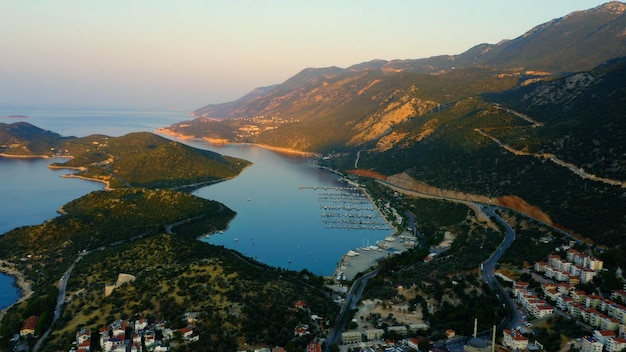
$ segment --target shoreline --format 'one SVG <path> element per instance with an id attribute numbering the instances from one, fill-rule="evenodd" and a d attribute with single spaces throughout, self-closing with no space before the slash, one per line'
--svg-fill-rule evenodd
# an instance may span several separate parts
<path id="1" fill-rule="evenodd" d="M 115 189 L 110 187 L 110 181 L 101 180 L 93 178 L 90 178 L 73 174 L 64 174 L 60 176 L 63 178 L 75 178 L 104 184 L 104 190 L 109 191 L 114 190 L 112 189 Z M 55 168 L 61 169 L 61 167 L 57 167 Z"/>
<path id="2" fill-rule="evenodd" d="M 190 140 L 203 141 L 215 146 L 226 145 L 251 145 L 285 154 L 298 155 L 306 157 L 314 157 L 318 158 L 322 155 L 315 152 L 303 151 L 285 147 L 280 147 L 257 143 L 252 143 L 232 142 L 225 139 L 220 139 L 205 137 L 197 137 L 183 134 L 172 131 L 166 128 L 159 128 L 154 132 L 174 137 L 183 140 Z"/>
<path id="3" fill-rule="evenodd" d="M 0 157 L 10 158 L 17 159 L 51 159 L 55 158 L 55 156 L 43 155 L 24 155 L 12 154 L 0 153 Z"/>
<path id="4" fill-rule="evenodd" d="M 20 298 L 11 304 L 4 308 L 0 310 L 0 322 L 8 311 L 9 310 L 16 305 L 21 303 L 25 301 L 31 297 L 33 293 L 30 283 L 26 280 L 22 272 L 15 268 L 15 264 L 9 262 L 5 260 L 0 260 L 0 273 L 10 276 L 15 277 L 14 287 L 20 290 Z"/>

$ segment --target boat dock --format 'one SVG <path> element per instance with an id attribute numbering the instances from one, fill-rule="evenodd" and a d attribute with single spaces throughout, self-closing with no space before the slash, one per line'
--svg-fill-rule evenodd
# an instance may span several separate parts
<path id="1" fill-rule="evenodd" d="M 322 186 L 304 186 L 303 185 L 299 186 L 300 191 L 301 190 L 309 189 L 318 190 L 336 190 L 351 191 L 355 191 L 360 192 L 360 189 L 359 189 L 355 187 L 342 187 Z"/>
<path id="2" fill-rule="evenodd" d="M 299 186 L 301 190 L 313 190 L 318 191 L 318 199 L 320 204 L 321 214 L 321 219 L 326 229 L 372 230 L 378 230 L 387 231 L 393 229 L 381 215 L 374 205 L 366 195 L 360 188 L 352 187 L 303 186 Z"/>

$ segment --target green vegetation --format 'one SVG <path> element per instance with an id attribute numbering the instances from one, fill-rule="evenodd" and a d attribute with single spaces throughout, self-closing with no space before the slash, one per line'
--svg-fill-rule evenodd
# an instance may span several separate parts
<path id="1" fill-rule="evenodd" d="M 91 135 L 83 138 L 63 137 L 55 133 L 44 130 L 24 122 L 9 124 L 0 124 L 0 153 L 22 156 L 51 156 L 72 157 L 63 163 L 52 163 L 51 167 L 76 169 L 74 176 L 87 178 L 107 183 L 110 188 L 130 187 L 157 188 L 192 188 L 234 177 L 250 164 L 248 161 L 221 155 L 213 152 L 198 149 L 146 132 L 132 133 L 119 137 L 110 137 L 102 135 Z"/>
<path id="2" fill-rule="evenodd" d="M 19 156 L 52 156 L 56 154 L 58 146 L 71 137 L 63 137 L 56 133 L 42 129 L 25 122 L 17 122 L 10 124 L 0 123 L 0 154 Z"/>
<path id="3" fill-rule="evenodd" d="M 6 233 L 0 239 L 0 257 L 19 263 L 21 258 L 31 257 L 31 261 L 18 265 L 29 273 L 28 279 L 32 281 L 36 288 L 51 284 L 58 278 L 80 251 L 89 250 L 138 237 L 145 237 L 164 232 L 166 225 L 184 221 L 204 225 L 202 232 L 185 234 L 189 236 L 196 236 L 225 228 L 229 220 L 234 216 L 234 212 L 219 203 L 199 198 L 186 193 L 164 190 L 153 190 L 129 188 L 110 191 L 97 191 L 73 201 L 62 207 L 67 214 L 53 219 L 41 225 L 17 228 Z"/>
<path id="4" fill-rule="evenodd" d="M 385 175 L 406 172 L 416 179 L 438 188 L 495 197 L 514 195 L 549 215 L 553 222 L 578 236 L 607 247 L 624 243 L 623 235 L 626 231 L 626 218 L 619 210 L 626 208 L 621 182 L 626 171 L 626 121 L 623 117 L 626 92 L 621 79 L 626 73 L 626 60 L 618 58 L 593 68 L 605 60 L 587 50 L 582 57 L 554 56 L 554 43 L 558 30 L 546 27 L 538 37 L 516 39 L 520 46 L 505 44 L 475 48 L 447 63 L 439 62 L 447 58 L 432 58 L 439 63 L 428 66 L 424 61 L 378 62 L 366 63 L 347 70 L 335 68 L 304 71 L 283 84 L 222 109 L 220 105 L 205 107 L 196 113 L 216 117 L 234 117 L 213 123 L 232 130 L 247 125 L 261 126 L 253 121 L 255 117 L 280 118 L 284 123 L 252 135 L 237 134 L 242 140 L 326 153 L 323 165 L 340 170 L 350 170 L 356 167 L 363 170 L 373 170 Z M 563 50 L 582 50 L 579 45 L 597 48 L 599 37 L 607 34 L 612 25 L 607 24 L 606 32 L 583 33 L 591 28 L 586 20 L 578 26 L 570 24 L 573 36 L 580 36 L 575 46 Z M 204 129 L 204 119 L 170 127 L 175 131 L 194 136 L 210 136 L 217 128 Z M 590 70 L 582 73 L 553 75 L 531 71 L 540 67 L 554 67 L 556 62 L 569 69 L 576 67 Z M 584 13 L 597 24 L 607 19 L 594 12 Z M 442 68 L 426 75 L 423 70 L 426 66 Z M 594 175 L 583 179 L 579 174 L 579 169 Z M 531 68 L 519 62 L 521 58 L 536 65 Z M 615 42 L 607 37 L 604 44 L 614 46 Z M 481 67 L 473 66 L 474 59 L 482 62 Z M 519 64 L 507 68 L 505 62 Z M 614 183 L 601 182 L 596 176 Z M 494 138 L 510 148 L 505 149 Z"/>
<path id="5" fill-rule="evenodd" d="M 386 259 L 379 265 L 380 273 L 368 282 L 362 298 L 376 298 L 387 300 L 400 298 L 417 307 L 421 306 L 422 314 L 430 323 L 434 335 L 443 335 L 446 329 L 452 328 L 461 333 L 471 333 L 474 318 L 479 318 L 480 329 L 487 329 L 504 318 L 506 312 L 497 298 L 488 287 L 482 285 L 478 278 L 478 268 L 481 262 L 487 259 L 502 241 L 503 236 L 485 223 L 477 221 L 472 211 L 465 205 L 437 199 L 417 198 L 398 194 L 384 187 L 371 185 L 367 188 L 376 192 L 377 196 L 393 199 L 394 206 L 410 211 L 416 219 L 416 226 L 421 229 L 422 247 L 414 249 Z M 425 257 L 447 238 L 454 238 L 453 242 L 438 255 L 428 262 L 424 261 Z M 406 296 L 408 292 L 399 290 L 398 286 L 417 289 L 417 295 Z"/>
<path id="6" fill-rule="evenodd" d="M 533 220 L 525 218 L 517 214 L 511 216 L 507 216 L 508 222 L 512 227 L 516 235 L 516 239 L 507 250 L 500 260 L 501 265 L 510 265 L 518 269 L 522 269 L 536 262 L 546 261 L 549 254 L 553 252 L 555 248 L 564 245 L 569 245 L 570 239 L 565 236 L 561 233 Z"/>
<path id="7" fill-rule="evenodd" d="M 309 310 L 294 310 L 294 301 L 305 300 L 311 312 L 332 320 L 337 308 L 323 287 L 323 281 L 306 271 L 298 273 L 270 268 L 229 250 L 197 241 L 196 236 L 225 228 L 235 213 L 221 204 L 176 191 L 124 188 L 108 192 L 102 191 L 94 192 L 69 203 L 63 209 L 68 213 L 40 225 L 18 228 L 0 237 L 0 258 L 13 262 L 33 284 L 34 295 L 27 301 L 12 308 L 2 321 L 0 328 L 0 345 L 4 346 L 26 317 L 35 314 L 41 317 L 41 331 L 45 331 L 50 324 L 56 302 L 57 290 L 51 288 L 80 254 L 84 258 L 76 263 L 68 284 L 69 302 L 62 316 L 55 324 L 44 351 L 50 351 L 69 348 L 79 328 L 97 329 L 114 320 L 142 317 L 168 320 L 174 328 L 184 326 L 183 313 L 193 311 L 202 313 L 195 327 L 202 339 L 193 350 L 203 350 L 201 346 L 212 346 L 210 350 L 233 350 L 245 344 L 285 345 L 293 336 L 293 329 L 298 322 L 309 323 L 314 334 L 324 327 L 310 320 Z M 104 298 L 104 286 L 114 284 L 119 273 L 134 275 L 136 280 L 116 288 L 110 296 Z M 298 344 L 307 343 L 306 339 L 291 342 Z M 172 234 L 164 233 L 172 224 Z"/>
<path id="8" fill-rule="evenodd" d="M 65 147 L 74 158 L 63 163 L 52 164 L 58 167 L 83 168 L 76 175 L 109 183 L 112 188 L 126 187 L 130 186 L 152 188 L 171 188 L 192 187 L 196 185 L 214 182 L 233 177 L 240 173 L 250 163 L 243 160 L 219 155 L 213 152 L 196 149 L 164 138 L 151 133 L 133 133 L 120 137 L 111 137 L 96 135 L 83 138 L 75 139 L 65 144 Z"/>

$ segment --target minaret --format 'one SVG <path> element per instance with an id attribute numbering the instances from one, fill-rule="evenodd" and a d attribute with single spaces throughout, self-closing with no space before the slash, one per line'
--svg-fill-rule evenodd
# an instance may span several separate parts
<path id="1" fill-rule="evenodd" d="M 496 332 L 496 325 L 493 325 L 492 340 L 492 352 L 495 352 L 495 348 Z"/>

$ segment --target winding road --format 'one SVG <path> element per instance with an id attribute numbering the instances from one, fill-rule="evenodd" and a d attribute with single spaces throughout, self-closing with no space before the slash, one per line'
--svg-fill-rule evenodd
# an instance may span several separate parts
<path id="1" fill-rule="evenodd" d="M 500 300 L 503 304 L 507 306 L 512 314 L 502 322 L 500 328 L 512 328 L 521 324 L 521 313 L 517 310 L 515 302 L 510 297 L 507 292 L 495 278 L 495 266 L 499 260 L 515 239 L 515 233 L 509 224 L 496 213 L 497 207 L 493 206 L 480 206 L 481 210 L 504 226 L 505 230 L 505 238 L 498 248 L 494 251 L 490 257 L 481 267 L 483 280 L 493 291 L 497 293 Z"/>

